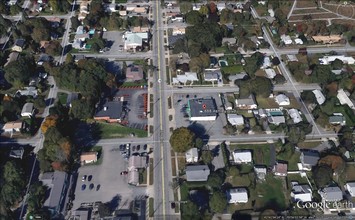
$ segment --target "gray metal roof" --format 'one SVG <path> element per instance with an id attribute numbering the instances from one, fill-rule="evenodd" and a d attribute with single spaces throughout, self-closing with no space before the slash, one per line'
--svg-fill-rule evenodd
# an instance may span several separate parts
<path id="1" fill-rule="evenodd" d="M 314 151 L 303 151 L 302 153 L 303 159 L 303 163 L 306 164 L 313 166 L 317 164 L 319 159 L 319 153 Z"/>
<path id="2" fill-rule="evenodd" d="M 50 194 L 48 205 L 48 207 L 58 210 L 57 206 L 59 208 L 62 202 L 65 197 L 65 193 L 64 192 L 66 187 L 67 177 L 68 177 L 67 173 L 60 171 L 55 171 L 53 177 L 52 184 L 52 188 Z"/>
<path id="3" fill-rule="evenodd" d="M 338 201 L 343 199 L 343 195 L 342 190 L 338 187 L 327 187 L 319 191 L 320 194 L 325 201 Z"/>
<path id="4" fill-rule="evenodd" d="M 207 181 L 208 177 L 210 173 L 209 167 L 206 165 L 192 165 L 186 167 L 186 175 L 187 181 Z"/>
<path id="5" fill-rule="evenodd" d="M 121 118 L 122 110 L 123 105 L 121 101 L 108 101 L 110 102 L 106 102 L 98 108 L 96 113 L 95 116 L 96 117 L 108 117 L 111 119 L 119 119 Z"/>
<path id="6" fill-rule="evenodd" d="M 190 117 L 216 116 L 217 114 L 217 107 L 214 99 L 212 98 L 208 99 L 207 98 L 203 99 L 191 99 L 188 101 L 188 105 L 190 114 Z"/>
<path id="7" fill-rule="evenodd" d="M 31 113 L 33 109 L 34 105 L 33 103 L 28 103 L 24 104 L 24 105 L 22 109 L 21 114 L 27 113 Z"/>

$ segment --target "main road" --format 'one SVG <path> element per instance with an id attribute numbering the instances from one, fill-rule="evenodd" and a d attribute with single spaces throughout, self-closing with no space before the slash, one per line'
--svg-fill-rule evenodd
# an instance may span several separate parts
<path id="1" fill-rule="evenodd" d="M 160 1 L 155 1 L 152 6 L 153 14 L 153 19 L 155 23 L 153 29 L 153 55 L 153 65 L 158 67 L 158 70 L 154 74 L 153 78 L 154 82 L 153 88 L 154 94 L 154 106 L 154 122 L 153 141 L 156 143 L 154 149 L 154 219 L 171 219 L 173 214 L 168 201 L 174 201 L 173 193 L 169 185 L 172 180 L 171 155 L 170 151 L 169 136 L 168 118 L 167 109 L 168 109 L 166 91 L 166 68 L 164 42 L 164 30 L 160 27 L 164 27 L 165 23 L 162 19 L 162 10 L 160 6 Z"/>

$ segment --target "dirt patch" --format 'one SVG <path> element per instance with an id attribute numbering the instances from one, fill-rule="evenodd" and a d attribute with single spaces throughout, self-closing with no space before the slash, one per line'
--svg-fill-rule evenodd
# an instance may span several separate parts
<path id="1" fill-rule="evenodd" d="M 297 1 L 296 6 L 298 8 L 302 8 L 313 7 L 317 7 L 317 5 L 315 1 L 309 0 L 300 0 L 302 1 Z"/>
<path id="2" fill-rule="evenodd" d="M 293 13 L 291 14 L 294 15 L 301 14 L 305 14 L 320 13 L 325 13 L 326 11 L 322 9 L 294 9 Z"/>

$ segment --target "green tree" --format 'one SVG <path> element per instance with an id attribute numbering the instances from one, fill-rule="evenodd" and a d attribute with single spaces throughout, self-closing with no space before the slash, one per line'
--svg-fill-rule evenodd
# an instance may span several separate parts
<path id="1" fill-rule="evenodd" d="M 307 91 L 303 91 L 301 94 L 301 96 L 302 100 L 308 103 L 314 103 L 316 102 L 316 98 L 313 92 L 308 90 Z"/>
<path id="2" fill-rule="evenodd" d="M 274 80 L 276 84 L 282 84 L 286 83 L 286 80 L 284 76 L 280 74 L 278 74 L 274 77 L 273 81 Z"/>
<path id="3" fill-rule="evenodd" d="M 36 69 L 36 65 L 32 56 L 20 56 L 18 60 L 10 63 L 4 68 L 5 72 L 5 77 L 8 82 L 12 84 L 14 84 L 17 82 L 24 83 L 22 84 L 27 84 L 28 81 L 30 77 L 34 74 Z"/>
<path id="4" fill-rule="evenodd" d="M 18 165 L 15 161 L 7 161 L 4 166 L 3 169 L 3 175 L 2 177 L 3 181 L 1 189 L 1 197 L 7 206 L 10 207 L 15 204 L 15 202 L 19 199 L 22 194 L 22 191 L 25 185 L 25 181 L 24 174 L 22 167 Z"/>
<path id="5" fill-rule="evenodd" d="M 196 11 L 188 11 L 190 12 L 186 13 L 186 21 L 188 24 L 197 25 L 201 24 L 203 21 L 203 17 L 200 12 Z"/>
<path id="6" fill-rule="evenodd" d="M 211 164 L 211 163 L 213 159 L 213 157 L 211 151 L 207 150 L 203 150 L 205 151 L 202 151 L 201 158 L 205 165 L 206 164 Z"/>
<path id="7" fill-rule="evenodd" d="M 10 13 L 11 15 L 15 15 L 19 14 L 22 10 L 22 8 L 17 4 L 15 4 L 11 6 L 10 9 Z"/>
<path id="8" fill-rule="evenodd" d="M 82 24 L 81 23 L 78 19 L 78 16 L 74 16 L 72 17 L 71 18 L 71 27 L 75 32 L 77 28 L 78 27 Z"/>
<path id="9" fill-rule="evenodd" d="M 210 64 L 209 54 L 201 54 L 200 56 L 191 58 L 190 63 L 189 61 L 189 66 L 191 70 L 196 72 L 199 73 L 203 72 L 205 68 L 208 68 Z"/>
<path id="10" fill-rule="evenodd" d="M 58 0 L 49 0 L 49 4 L 52 9 L 54 12 L 58 12 L 59 11 L 59 7 Z"/>
<path id="11" fill-rule="evenodd" d="M 206 5 L 202 5 L 199 11 L 202 15 L 206 16 L 209 12 L 209 10 L 207 6 Z"/>
<path id="12" fill-rule="evenodd" d="M 74 100 L 72 103 L 71 114 L 72 114 L 74 118 L 83 119 L 87 119 L 92 117 L 93 111 L 92 113 L 93 107 L 93 106 L 89 101 L 82 99 L 80 100 Z"/>
<path id="13" fill-rule="evenodd" d="M 301 128 L 294 125 L 288 127 L 287 136 L 288 136 L 287 139 L 290 143 L 295 144 L 296 144 L 305 140 L 306 135 L 305 131 L 301 129 Z"/>
<path id="14" fill-rule="evenodd" d="M 33 31 L 31 35 L 32 39 L 38 43 L 43 40 L 49 40 L 50 38 L 50 29 L 39 27 L 34 27 L 32 31 Z"/>
<path id="15" fill-rule="evenodd" d="M 59 41 L 51 41 L 48 47 L 45 49 L 46 53 L 52 56 L 57 56 L 61 55 L 63 49 Z"/>
<path id="16" fill-rule="evenodd" d="M 207 185 L 212 188 L 215 189 L 216 189 L 220 188 L 224 181 L 224 179 L 219 172 L 214 172 L 212 173 L 208 176 Z"/>
<path id="17" fill-rule="evenodd" d="M 265 77 L 255 77 L 255 78 L 250 80 L 250 86 L 251 90 L 255 95 L 260 96 L 266 98 L 272 93 L 272 90 L 273 86 L 271 80 Z"/>
<path id="18" fill-rule="evenodd" d="M 339 70 L 343 68 L 343 64 L 344 65 L 342 61 L 338 59 L 335 59 L 332 63 L 331 61 L 331 66 L 333 70 Z"/>
<path id="19" fill-rule="evenodd" d="M 37 182 L 33 184 L 32 184 L 29 191 L 29 196 L 27 201 L 29 212 L 37 212 L 42 208 L 45 201 L 47 187 L 42 184 L 42 182 Z"/>
<path id="20" fill-rule="evenodd" d="M 333 173 L 332 168 L 327 165 L 323 164 L 315 167 L 312 172 L 313 176 L 313 178 L 318 188 L 320 188 L 324 187 L 328 185 L 332 182 Z"/>
<path id="21" fill-rule="evenodd" d="M 200 213 L 197 205 L 189 200 L 185 203 L 181 203 L 181 216 L 183 220 L 198 219 L 199 219 L 201 215 Z"/>
<path id="22" fill-rule="evenodd" d="M 227 206 L 227 198 L 225 193 L 218 191 L 216 192 L 214 192 L 211 197 L 209 203 L 209 205 L 211 209 L 214 213 L 222 213 L 225 209 Z"/>
<path id="23" fill-rule="evenodd" d="M 312 82 L 324 84 L 325 83 L 333 81 L 332 73 L 330 67 L 331 66 L 326 65 L 316 64 L 312 72 L 311 79 L 312 77 Z"/>
<path id="24" fill-rule="evenodd" d="M 180 12 L 183 14 L 185 14 L 191 11 L 192 11 L 192 3 L 190 2 L 181 2 L 180 5 Z"/>
<path id="25" fill-rule="evenodd" d="M 191 148 L 194 147 L 195 139 L 195 135 L 192 131 L 185 127 L 181 127 L 176 129 L 175 129 L 172 134 L 169 141 L 171 145 L 175 152 L 185 152 Z"/>
<path id="26" fill-rule="evenodd" d="M 227 176 L 234 177 L 240 176 L 240 171 L 236 166 L 233 166 L 229 167 L 229 168 L 227 172 Z"/>

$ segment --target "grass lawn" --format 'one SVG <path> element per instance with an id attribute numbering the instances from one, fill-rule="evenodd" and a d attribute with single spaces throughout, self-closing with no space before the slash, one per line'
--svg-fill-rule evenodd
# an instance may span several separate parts
<path id="1" fill-rule="evenodd" d="M 222 70 L 224 74 L 234 74 L 239 73 L 243 71 L 243 66 L 241 65 L 234 65 L 230 66 L 222 67 L 221 70 Z"/>
<path id="2" fill-rule="evenodd" d="M 141 184 L 147 185 L 147 169 L 143 169 L 145 170 L 142 172 L 143 179 Z"/>
<path id="3" fill-rule="evenodd" d="M 97 124 L 100 138 L 104 139 L 111 138 L 120 138 L 127 137 L 132 133 L 133 133 L 138 137 L 147 137 L 147 131 L 127 127 L 117 124 L 111 124 L 98 122 Z"/>
<path id="4" fill-rule="evenodd" d="M 173 157 L 171 158 L 172 170 L 172 175 L 175 176 L 176 176 L 176 168 L 175 157 Z"/>
<path id="5" fill-rule="evenodd" d="M 149 161 L 149 185 L 153 185 L 154 183 L 154 175 L 153 171 L 154 172 L 153 170 L 154 166 L 154 162 L 153 158 L 150 158 Z"/>
<path id="6" fill-rule="evenodd" d="M 260 108 L 279 108 L 279 106 L 276 102 L 274 98 L 265 98 L 258 96 L 257 95 L 256 100 Z M 293 95 L 287 94 L 290 100 L 290 105 L 286 106 L 283 106 L 289 109 L 294 108 L 299 109 L 300 107 L 295 98 Z"/>
<path id="7" fill-rule="evenodd" d="M 302 142 L 297 144 L 298 147 L 304 149 L 311 149 L 316 147 L 322 143 L 321 141 L 308 141 L 306 142 Z"/>
<path id="8" fill-rule="evenodd" d="M 267 144 L 246 144 L 240 145 L 242 144 L 239 144 L 235 145 L 230 145 L 230 150 L 233 151 L 236 149 L 247 149 L 252 151 L 252 156 L 255 164 L 262 165 L 266 165 L 268 166 L 270 162 L 270 146 Z"/>
<path id="9" fill-rule="evenodd" d="M 147 82 L 143 81 L 144 82 L 124 82 L 121 86 L 129 87 L 134 86 L 147 86 Z"/>
<path id="10" fill-rule="evenodd" d="M 215 48 L 215 53 L 222 53 L 226 52 L 227 48 L 224 46 L 220 47 Z"/>
<path id="11" fill-rule="evenodd" d="M 348 181 L 355 181 L 355 165 L 348 165 L 346 166 L 345 175 L 345 180 Z"/>
<path id="12" fill-rule="evenodd" d="M 248 110 L 245 110 L 237 109 L 237 114 L 242 115 L 247 118 L 253 117 L 253 113 L 250 112 L 249 114 Z"/>
<path id="13" fill-rule="evenodd" d="M 305 177 L 301 177 L 301 175 L 299 174 L 288 174 L 287 178 L 288 182 L 288 186 L 290 190 L 291 188 L 291 182 L 294 181 L 298 182 L 300 184 L 308 184 L 308 182 L 306 178 Z"/>
<path id="14" fill-rule="evenodd" d="M 149 200 L 149 217 L 153 217 L 154 215 L 154 198 L 150 197 Z"/>
<path id="15" fill-rule="evenodd" d="M 259 5 L 256 6 L 255 9 L 257 12 L 259 16 L 263 16 L 268 15 L 267 7 L 259 4 Z"/>
<path id="16" fill-rule="evenodd" d="M 58 95 L 58 99 L 61 104 L 65 105 L 67 102 L 67 98 L 68 94 L 59 92 Z"/>
<path id="17" fill-rule="evenodd" d="M 227 177 L 226 182 L 227 182 L 233 185 L 233 187 L 248 187 L 251 183 L 251 181 L 248 174 L 242 174 L 244 175 L 229 177 Z"/>
<path id="18" fill-rule="evenodd" d="M 277 160 L 281 160 L 289 162 L 288 163 L 288 170 L 290 171 L 294 171 L 298 170 L 297 164 L 300 160 L 300 152 L 295 152 L 290 158 L 286 158 L 278 156 L 277 157 L 276 156 Z"/>
<path id="19" fill-rule="evenodd" d="M 186 161 L 184 157 L 179 157 L 178 160 L 178 167 L 179 173 L 185 173 Z"/>
<path id="20" fill-rule="evenodd" d="M 254 194 L 256 200 L 255 205 L 256 209 L 261 209 L 266 207 L 271 208 L 271 207 L 275 210 L 283 210 L 288 206 L 287 201 L 289 200 L 286 200 L 284 192 L 286 192 L 283 185 L 282 181 L 284 180 L 277 178 L 276 178 L 270 175 L 266 175 L 266 181 L 256 184 L 255 195 Z"/>
<path id="21" fill-rule="evenodd" d="M 174 201 L 178 201 L 178 190 L 180 189 L 173 190 L 174 192 Z M 179 213 L 179 203 L 175 203 L 175 213 Z"/>

